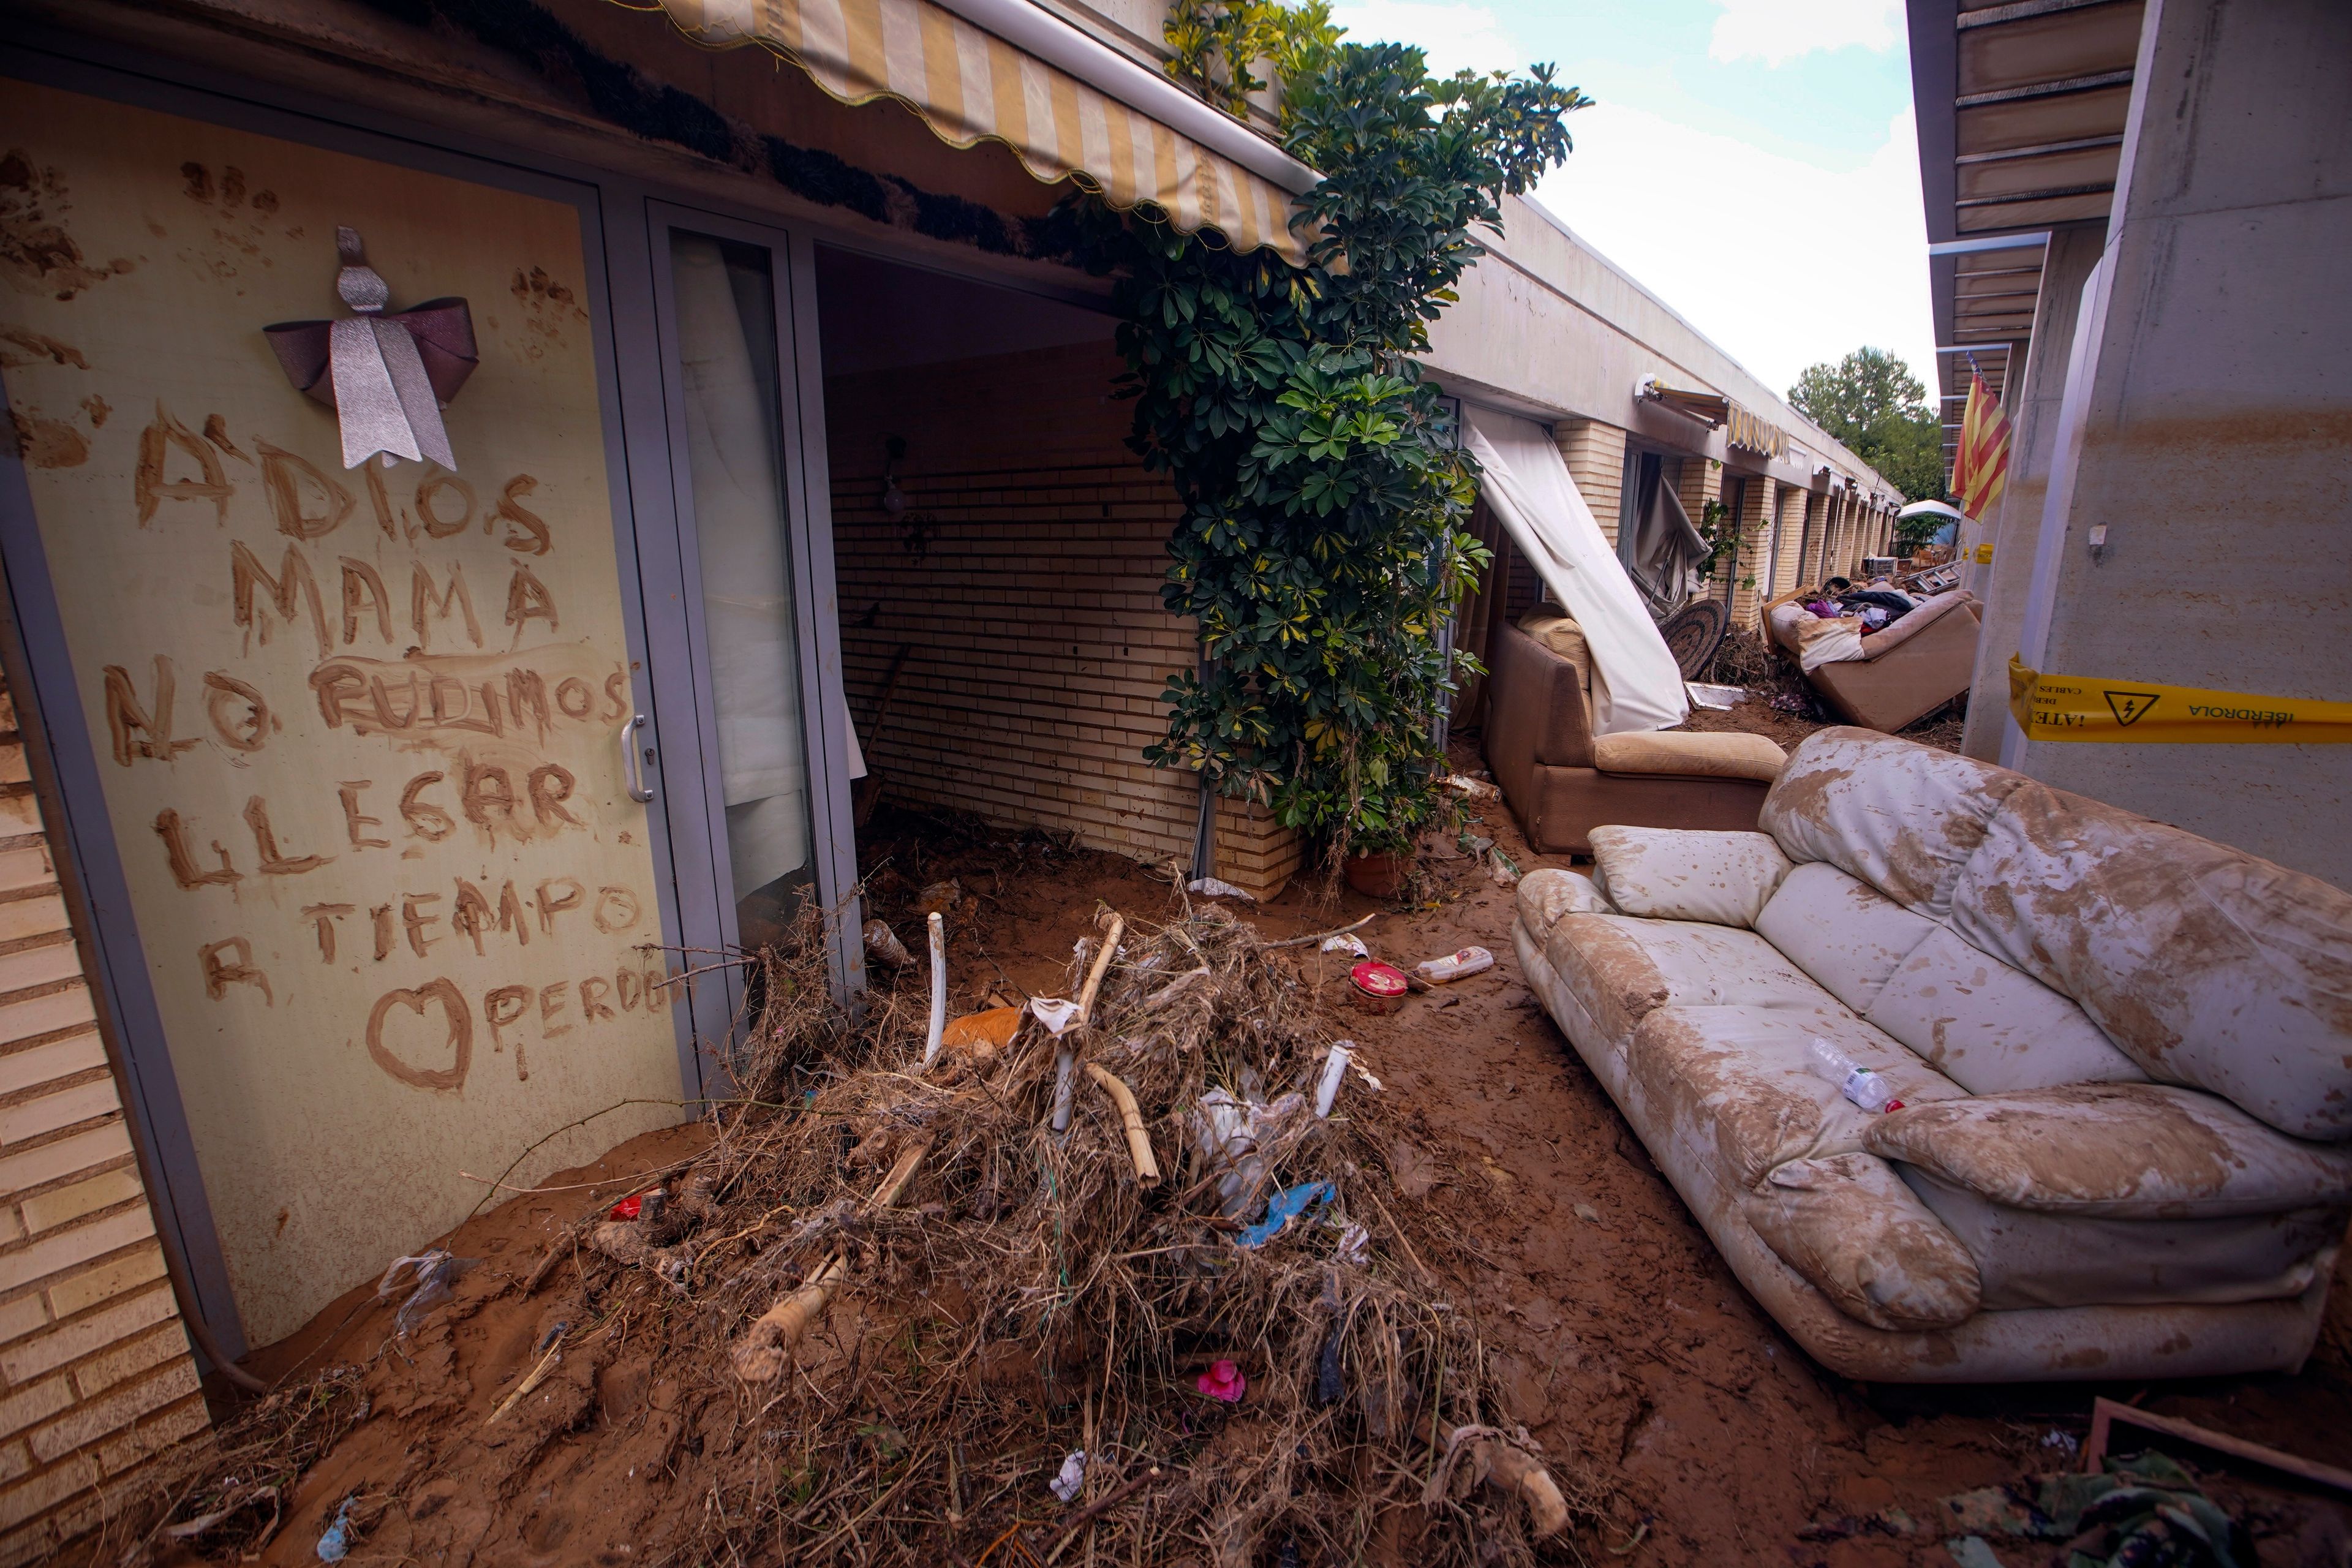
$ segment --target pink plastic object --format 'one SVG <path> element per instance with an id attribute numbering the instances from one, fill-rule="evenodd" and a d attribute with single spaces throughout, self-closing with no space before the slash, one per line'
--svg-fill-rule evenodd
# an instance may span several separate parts
<path id="1" fill-rule="evenodd" d="M 1238 1403 L 1243 1397 L 1247 1386 L 1246 1377 L 1233 1361 L 1219 1360 L 1197 1379 L 1197 1385 L 1202 1393 L 1224 1403 Z"/>

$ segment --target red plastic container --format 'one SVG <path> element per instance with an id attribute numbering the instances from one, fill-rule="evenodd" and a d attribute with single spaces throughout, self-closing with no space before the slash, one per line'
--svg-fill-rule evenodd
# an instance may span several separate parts
<path id="1" fill-rule="evenodd" d="M 1402 972 L 1381 961 L 1367 959 L 1353 965 L 1349 972 L 1350 987 L 1355 1002 L 1362 1010 L 1375 1014 L 1391 1013 L 1403 1004 L 1409 989 L 1408 980 Z"/>

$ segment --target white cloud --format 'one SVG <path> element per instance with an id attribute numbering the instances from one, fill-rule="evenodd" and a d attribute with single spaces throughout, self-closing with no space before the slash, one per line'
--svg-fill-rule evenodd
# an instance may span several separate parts
<path id="1" fill-rule="evenodd" d="M 1932 331 L 1915 127 L 1907 110 L 1892 119 L 1887 142 L 1858 169 L 1832 171 L 1629 107 L 1604 103 L 1573 117 L 1576 151 L 1535 193 L 1538 199 L 1591 244 L 1776 390 L 1784 392 L 1804 367 L 1869 343 L 1898 355 L 1932 386 Z"/>
<path id="2" fill-rule="evenodd" d="M 1856 47 L 1882 53 L 1895 46 L 1903 24 L 1901 0 L 1716 0 L 1725 13 L 1717 18 L 1710 40 L 1709 58 L 1725 63 L 1753 57 L 1774 68 L 1812 51 Z"/>
<path id="3" fill-rule="evenodd" d="M 1396 40 L 1423 47 L 1432 74 L 1444 78 L 1465 68 L 1479 71 L 1524 68 L 1526 62 L 1513 36 L 1487 5 L 1465 3 L 1418 3 L 1414 0 L 1355 0 L 1334 7 L 1333 20 L 1345 28 L 1350 41 Z"/>
<path id="4" fill-rule="evenodd" d="M 1576 152 L 1534 194 L 1586 240 L 1775 390 L 1785 392 L 1803 368 L 1868 344 L 1897 354 L 1933 389 L 1934 350 L 1915 126 L 1907 110 L 1893 118 L 1886 141 L 1857 169 L 1835 171 L 1679 122 L 1603 95 L 1601 103 L 1570 118 Z M 1463 0 L 1351 0 L 1334 13 L 1355 38 L 1393 38 L 1422 45 L 1436 70 L 1522 66 L 1528 57 L 1490 7 Z M 1896 42 L 1894 0 L 1717 0 L 1727 7 L 1715 36 L 1717 54 L 1746 27 L 1790 36 L 1806 48 L 1853 44 L 1883 50 Z"/>

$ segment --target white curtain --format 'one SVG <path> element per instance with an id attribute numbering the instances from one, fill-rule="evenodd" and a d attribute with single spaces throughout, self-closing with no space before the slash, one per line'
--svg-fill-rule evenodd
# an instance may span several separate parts
<path id="1" fill-rule="evenodd" d="M 1591 727 L 1595 734 L 1656 730 L 1678 724 L 1688 715 L 1688 701 L 1678 667 L 1566 468 L 1563 457 L 1542 425 L 1472 405 L 1465 405 L 1467 447 L 1485 469 L 1482 490 L 1489 505 L 1559 604 L 1578 622 L 1589 643 L 1593 668 Z"/>
<path id="2" fill-rule="evenodd" d="M 762 253 L 683 232 L 673 237 L 673 273 L 689 464 L 729 845 L 736 898 L 741 899 L 807 864 L 810 830 L 794 617 L 780 460 L 772 284 Z"/>

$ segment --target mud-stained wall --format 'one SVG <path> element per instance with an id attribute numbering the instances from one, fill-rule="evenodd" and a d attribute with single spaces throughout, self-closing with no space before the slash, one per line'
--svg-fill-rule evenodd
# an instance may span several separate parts
<path id="1" fill-rule="evenodd" d="M 625 798 L 616 727 L 633 707 L 579 219 L 571 206 L 18 84 L 0 109 L 0 325 L 10 405 L 146 963 L 247 1338 L 265 1342 L 459 1218 L 534 1136 L 630 1097 L 676 1098 L 679 1069 L 667 991 L 658 991 L 660 921 L 646 811 Z M 333 414 L 293 390 L 259 330 L 267 323 L 343 314 L 334 293 L 336 226 L 358 227 L 398 307 L 448 294 L 471 300 L 482 363 L 447 415 L 460 473 L 413 463 L 344 471 Z M 647 1106 L 555 1140 L 511 1179 L 523 1180 L 677 1113 Z"/>

